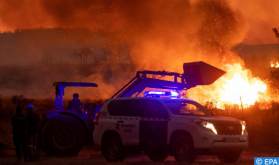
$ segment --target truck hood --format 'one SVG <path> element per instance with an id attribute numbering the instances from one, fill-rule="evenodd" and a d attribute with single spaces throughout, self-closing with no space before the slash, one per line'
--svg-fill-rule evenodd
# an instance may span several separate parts
<path id="1" fill-rule="evenodd" d="M 210 122 L 240 122 L 240 120 L 233 118 L 228 117 L 216 116 L 203 116 L 198 118 L 201 120 L 204 120 Z"/>

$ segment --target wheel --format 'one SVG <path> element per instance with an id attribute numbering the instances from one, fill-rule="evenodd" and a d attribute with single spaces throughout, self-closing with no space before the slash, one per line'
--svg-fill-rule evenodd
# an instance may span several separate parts
<path id="1" fill-rule="evenodd" d="M 164 161 L 167 157 L 168 156 L 167 154 L 167 150 L 164 148 L 158 147 L 154 148 L 156 147 L 152 148 L 154 147 L 150 148 L 147 154 L 150 160 L 154 162 L 160 162 Z"/>
<path id="2" fill-rule="evenodd" d="M 72 117 L 70 116 L 63 115 L 55 117 L 48 122 L 46 124 L 43 128 L 41 138 L 41 142 L 42 146 L 47 154 L 57 156 L 73 156 L 78 154 L 82 148 L 85 140 L 85 132 L 83 127 L 79 121 Z"/>
<path id="3" fill-rule="evenodd" d="M 231 152 L 227 152 L 221 153 L 217 155 L 218 159 L 223 163 L 234 163 L 238 160 L 240 156 L 242 151 L 235 151 Z"/>
<path id="4" fill-rule="evenodd" d="M 104 154 L 107 161 L 110 162 L 116 162 L 120 161 L 121 162 L 123 161 L 125 157 L 125 153 L 123 148 L 122 143 L 119 137 L 115 136 L 111 136 L 104 139 L 103 148 L 103 154 Z"/>
<path id="5" fill-rule="evenodd" d="M 196 154 L 194 148 L 193 143 L 189 136 L 183 135 L 181 136 L 177 136 L 179 137 L 175 138 L 172 146 L 172 152 L 176 161 L 179 162 L 184 162 L 189 163 L 189 164 L 194 162 L 196 158 Z"/>

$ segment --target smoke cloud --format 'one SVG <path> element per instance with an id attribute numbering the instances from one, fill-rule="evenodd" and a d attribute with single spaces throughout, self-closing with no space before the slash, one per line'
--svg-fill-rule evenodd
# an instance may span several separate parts
<path id="1" fill-rule="evenodd" d="M 198 3 L 217 3 L 230 6 L 231 10 L 241 13 L 249 29 L 245 35 L 245 42 L 255 44 L 277 43 L 271 28 L 278 27 L 279 21 L 278 15 L 279 15 L 277 7 L 279 2 L 275 0 L 266 1 L 258 0 L 252 2 L 248 1 L 236 0 L 208 1 L 202 2 L 199 0 L 171 1 L 154 1 L 150 2 L 137 0 L 134 1 L 124 0 L 115 1 L 111 0 L 100 0 L 94 1 L 80 0 L 26 0 L 22 1 L 16 0 L 0 1 L 0 31 L 12 31 L 16 29 L 41 28 L 64 27 L 86 27 L 94 29 L 97 28 L 115 31 L 116 30 L 129 30 L 133 32 L 141 31 L 155 24 L 154 19 L 159 17 L 163 18 L 165 16 L 165 20 L 177 24 L 177 22 L 184 19 L 188 9 L 194 7 L 192 6 Z M 196 17 L 192 17 L 188 14 L 186 16 L 194 22 Z M 239 31 L 244 27 L 239 27 Z M 178 16 L 175 18 L 171 17 L 173 16 Z M 143 27 L 139 25 L 144 25 Z"/>
<path id="2" fill-rule="evenodd" d="M 264 1 L 262 0 L 248 1 L 234 0 L 230 0 L 229 3 L 232 8 L 239 11 L 243 15 L 248 26 L 248 30 L 244 42 L 250 44 L 264 44 L 277 43 L 278 41 L 275 36 L 276 35 L 272 32 L 271 28 L 278 28 L 279 26 L 279 11 L 278 9 L 279 1 L 275 0 Z"/>
<path id="3" fill-rule="evenodd" d="M 162 70 L 182 72 L 182 63 L 201 60 L 218 67 L 224 69 L 225 64 L 231 64 L 235 62 L 243 64 L 242 60 L 230 49 L 240 43 L 244 40 L 256 42 L 258 38 L 259 34 L 254 32 L 252 27 L 254 24 L 252 17 L 252 21 L 247 21 L 247 16 L 256 10 L 253 8 L 244 12 L 244 7 L 238 8 L 243 4 L 239 1 L 211 0 L 182 0 L 164 1 L 160 0 L 150 1 L 136 0 L 132 1 L 128 0 L 100 0 L 96 1 L 78 0 L 26 0 L 22 1 L 14 0 L 0 2 L 0 31 L 6 31 L 18 29 L 49 28 L 59 27 L 62 28 L 87 28 L 96 31 L 100 30 L 106 32 L 112 32 L 110 38 L 118 38 L 110 40 L 110 45 L 114 45 L 118 43 L 128 43 L 131 49 L 130 54 L 131 62 L 135 70 Z M 123 62 L 123 58 L 120 54 L 112 53 L 111 63 L 117 64 L 100 66 L 104 70 L 110 68 L 112 77 L 118 82 L 113 85 L 120 86 L 129 79 L 123 79 L 125 72 L 121 74 L 118 64 Z M 111 82 L 112 78 L 110 80 L 102 78 L 102 75 L 94 75 L 87 77 L 87 80 L 92 81 L 97 79 L 106 83 Z M 112 94 L 117 89 L 115 86 L 109 90 Z M 268 5 L 263 10 L 267 12 Z M 269 13 L 262 17 L 269 17 Z M 248 28 L 250 28 L 250 32 L 246 33 Z"/>

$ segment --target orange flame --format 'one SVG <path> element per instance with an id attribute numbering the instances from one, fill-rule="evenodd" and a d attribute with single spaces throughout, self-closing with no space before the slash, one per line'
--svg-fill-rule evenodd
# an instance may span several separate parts
<path id="1" fill-rule="evenodd" d="M 242 105 L 246 107 L 248 107 L 251 105 L 255 104 L 255 102 L 260 100 L 261 94 L 262 94 L 266 91 L 267 87 L 267 86 L 263 81 L 258 78 L 253 78 L 249 77 L 248 72 L 248 70 L 244 70 L 241 66 L 240 64 L 236 64 L 229 66 L 228 74 L 230 74 L 221 82 L 223 86 L 219 89 L 220 93 L 220 98 L 218 104 L 219 107 L 222 108 L 224 107 L 224 104 L 235 104 Z"/>
<path id="2" fill-rule="evenodd" d="M 271 61 L 270 64 L 271 67 L 274 68 L 279 68 L 279 63 L 277 62 L 273 63 L 275 62 Z"/>
<path id="3" fill-rule="evenodd" d="M 249 70 L 245 69 L 244 70 L 240 64 L 236 63 L 232 65 L 227 65 L 226 74 L 220 78 L 214 83 L 208 87 L 204 86 L 199 86 L 189 90 L 187 95 L 191 99 L 193 99 L 204 104 L 208 101 L 214 101 L 217 107 L 221 109 L 226 109 L 226 105 L 239 105 L 239 107 L 248 107 L 255 104 L 256 101 L 260 101 L 267 90 L 267 86 L 260 78 L 254 77 L 250 74 L 249 75 Z"/>

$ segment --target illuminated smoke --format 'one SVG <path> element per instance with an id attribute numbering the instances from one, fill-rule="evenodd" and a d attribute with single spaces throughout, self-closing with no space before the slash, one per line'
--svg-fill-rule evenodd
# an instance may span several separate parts
<path id="1" fill-rule="evenodd" d="M 157 0 L 153 1 L 135 0 L 120 0 L 116 1 L 112 0 L 93 1 L 77 0 L 30 0 L 20 1 L 12 0 L 10 1 L 0 2 L 0 27 L 1 31 L 18 29 L 35 28 L 51 28 L 55 27 L 70 28 L 74 28 L 81 27 L 90 29 L 94 31 L 100 30 L 106 32 L 112 32 L 110 38 L 119 38 L 112 41 L 117 43 L 109 43 L 112 45 L 120 42 L 128 42 L 131 48 L 131 57 L 133 65 L 135 65 L 135 71 L 144 69 L 151 70 L 162 70 L 182 72 L 182 64 L 186 62 L 199 61 L 203 61 L 222 69 L 226 69 L 226 64 L 231 64 L 238 63 L 244 66 L 243 62 L 238 55 L 231 51 L 232 47 L 242 42 L 246 37 L 248 26 L 242 14 L 236 6 L 240 4 L 231 1 L 219 0 L 177 0 L 169 1 Z M 102 78 L 99 74 L 90 76 L 87 80 L 96 82 L 97 79 L 102 89 L 106 93 L 105 98 L 116 91 L 115 90 L 129 80 L 125 74 L 116 66 L 123 61 L 117 56 L 112 55 L 112 65 L 100 66 L 102 70 L 110 68 L 113 81 Z M 214 86 L 210 86 L 207 91 L 213 91 Z M 114 82 L 113 86 L 107 85 L 109 82 Z M 106 84 L 105 88 L 102 88 L 102 84 Z"/>
<path id="2" fill-rule="evenodd" d="M 228 0 L 229 3 L 232 8 L 240 12 L 246 20 L 248 29 L 246 35 L 247 36 L 245 40 L 244 39 L 244 43 L 255 44 L 263 44 L 278 43 L 277 39 L 276 39 L 275 35 L 271 29 L 274 28 L 278 28 L 279 24 L 279 16 L 278 18 L 279 12 L 278 8 L 279 4 L 279 1 L 275 0 L 264 1 L 262 0 L 254 0 L 251 4 L 251 1 L 233 0 Z"/>

